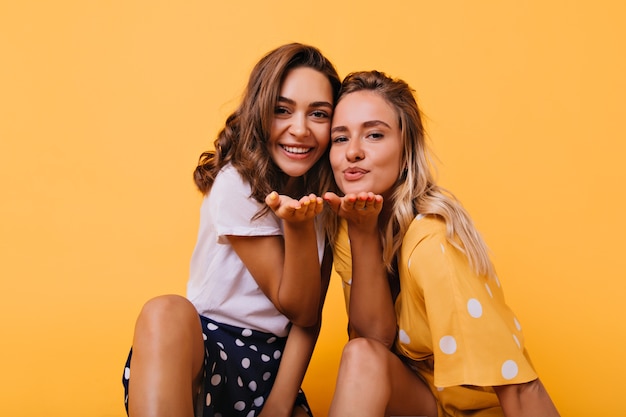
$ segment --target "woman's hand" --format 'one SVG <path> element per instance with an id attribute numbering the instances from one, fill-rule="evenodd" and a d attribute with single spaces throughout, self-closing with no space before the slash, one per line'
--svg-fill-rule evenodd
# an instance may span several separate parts
<path id="1" fill-rule="evenodd" d="M 378 218 L 383 206 L 383 196 L 369 192 L 362 192 L 358 194 L 347 194 L 342 198 L 331 192 L 324 194 L 324 199 L 330 206 L 333 211 L 341 217 L 346 219 L 351 227 L 366 227 L 377 226 Z"/>
<path id="2" fill-rule="evenodd" d="M 323 199 L 313 194 L 308 195 L 296 200 L 288 196 L 278 194 L 275 190 L 266 197 L 265 202 L 280 219 L 289 222 L 301 222 L 313 219 L 313 218 L 323 211 Z"/>

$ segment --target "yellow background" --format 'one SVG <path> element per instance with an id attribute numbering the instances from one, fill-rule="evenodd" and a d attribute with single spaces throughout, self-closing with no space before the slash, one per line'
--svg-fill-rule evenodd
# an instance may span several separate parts
<path id="1" fill-rule="evenodd" d="M 440 182 L 460 196 L 489 243 L 510 305 L 520 318 L 535 366 L 563 416 L 623 415 L 626 341 L 625 177 L 626 7 L 619 1 L 381 1 L 213 1 L 97 0 L 20 1 L 0 0 L 0 373 L 0 414 L 8 416 L 123 416 L 121 376 L 137 313 L 145 299 L 163 293 L 184 293 L 190 255 L 195 241 L 200 197 L 190 178 L 199 154 L 208 148 L 225 117 L 237 102 L 251 67 L 263 53 L 291 40 L 315 44 L 334 61 L 342 77 L 352 70 L 379 69 L 407 80 L 417 91 L 440 167 Z M 318 417 L 327 413 L 346 323 L 339 285 L 335 279 L 326 305 L 324 328 L 304 387 Z"/>

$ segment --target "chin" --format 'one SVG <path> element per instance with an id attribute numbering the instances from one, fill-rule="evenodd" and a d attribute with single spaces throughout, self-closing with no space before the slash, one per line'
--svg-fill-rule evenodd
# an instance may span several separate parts
<path id="1" fill-rule="evenodd" d="M 293 169 L 281 169 L 287 176 L 292 177 L 300 177 L 306 174 L 310 169 L 310 167 L 305 167 L 307 168 Z"/>
<path id="2" fill-rule="evenodd" d="M 357 194 L 361 192 L 365 192 L 370 191 L 361 187 L 340 187 L 340 188 L 344 194 L 344 195 L 351 194 Z"/>

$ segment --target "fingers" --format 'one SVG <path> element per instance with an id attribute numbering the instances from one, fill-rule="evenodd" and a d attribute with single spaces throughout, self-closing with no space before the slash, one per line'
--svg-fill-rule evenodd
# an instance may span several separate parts
<path id="1" fill-rule="evenodd" d="M 278 194 L 278 193 L 274 191 L 266 197 L 265 202 L 274 212 L 277 216 L 285 220 L 301 221 L 311 219 L 322 212 L 324 202 L 322 198 L 312 194 L 303 197 L 299 200 L 295 200 L 288 196 Z"/>
<path id="2" fill-rule="evenodd" d="M 382 208 L 383 199 L 382 196 L 369 192 L 362 192 L 358 194 L 349 194 L 344 197 L 341 208 L 347 211 L 362 211 L 378 213 Z"/>
<path id="3" fill-rule="evenodd" d="M 297 200 L 288 196 L 282 195 L 273 190 L 265 199 L 266 204 L 273 210 L 276 215 L 285 220 L 295 220 L 295 221 L 312 219 L 323 211 L 324 202 L 326 202 L 335 213 L 343 217 L 350 218 L 358 217 L 362 218 L 374 215 L 378 215 L 382 209 L 383 203 L 383 196 L 370 192 L 361 192 L 357 194 L 348 194 L 343 197 L 340 197 L 332 192 L 325 193 L 323 198 L 319 197 L 312 193 Z"/>
<path id="4" fill-rule="evenodd" d="M 334 193 L 332 192 L 326 192 L 324 195 L 324 200 L 335 213 L 338 213 L 342 202 L 342 198 L 341 198 Z"/>
<path id="5" fill-rule="evenodd" d="M 379 215 L 382 210 L 383 204 L 383 196 L 370 192 L 363 192 L 356 194 L 348 194 L 341 198 L 332 192 L 328 192 L 323 196 L 326 202 L 336 214 L 345 219 L 351 224 L 357 224 L 366 227 L 377 224 Z"/>
<path id="6" fill-rule="evenodd" d="M 276 191 L 272 191 L 271 193 L 266 196 L 265 201 L 266 203 L 271 209 L 275 211 L 278 207 L 280 203 L 279 195 Z"/>
<path id="7" fill-rule="evenodd" d="M 310 194 L 309 196 L 302 197 L 298 202 L 299 206 L 295 207 L 299 215 L 309 218 L 315 216 L 321 212 L 323 208 L 323 199 L 320 197 L 318 197 L 314 194 Z"/>

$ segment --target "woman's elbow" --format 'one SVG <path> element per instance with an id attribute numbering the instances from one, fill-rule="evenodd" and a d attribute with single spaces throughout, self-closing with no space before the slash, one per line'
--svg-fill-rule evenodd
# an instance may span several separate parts
<path id="1" fill-rule="evenodd" d="M 279 308 L 279 311 L 288 318 L 290 322 L 300 327 L 305 327 L 303 328 L 312 327 L 318 325 L 320 319 L 319 308 L 312 309 L 296 308 L 289 309 L 283 308 Z"/>
<path id="2" fill-rule="evenodd" d="M 300 327 L 306 328 L 311 327 L 317 326 L 319 322 L 319 318 L 317 314 L 312 315 L 308 315 L 302 314 L 303 315 L 296 316 L 290 320 L 292 323 Z"/>
<path id="3" fill-rule="evenodd" d="M 315 303 L 309 302 L 312 300 L 307 300 L 307 302 L 285 303 L 280 303 L 277 307 L 280 312 L 284 315 L 293 323 L 301 327 L 308 327 L 315 326 L 318 322 L 320 318 L 320 313 L 319 302 Z"/>

